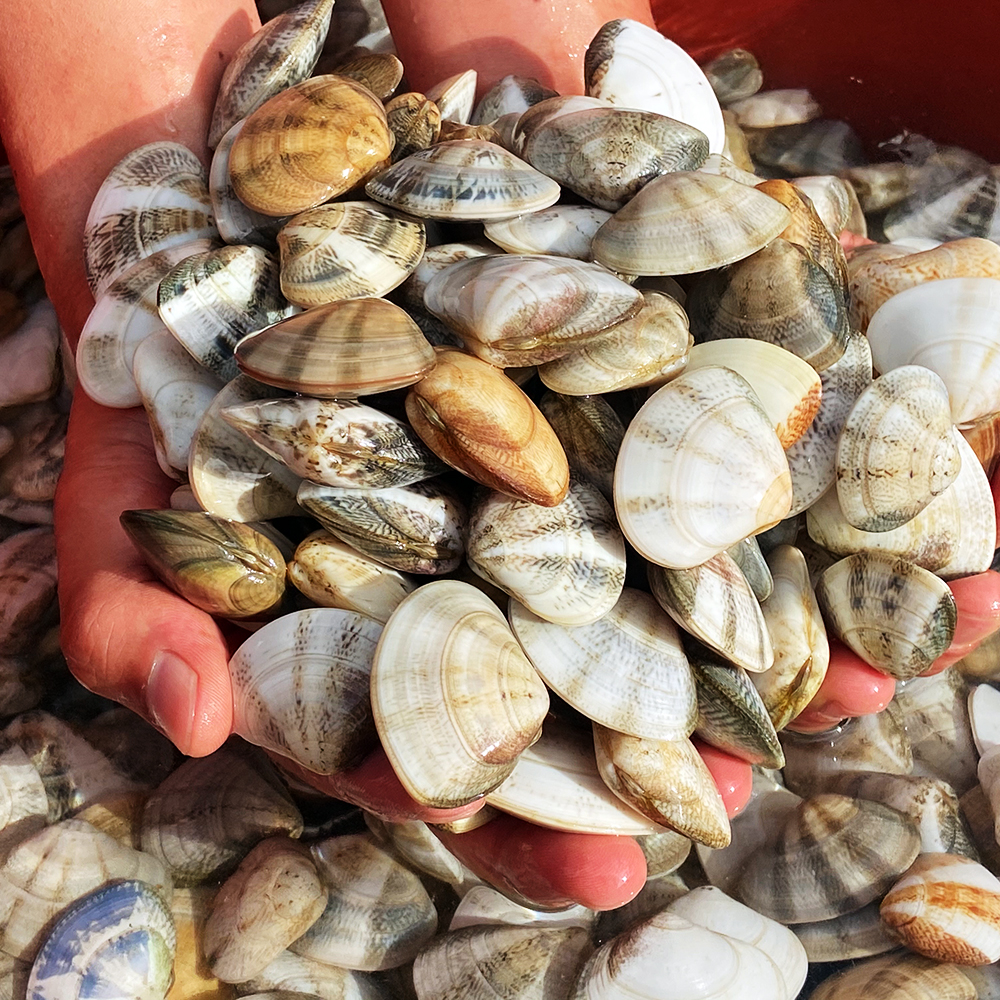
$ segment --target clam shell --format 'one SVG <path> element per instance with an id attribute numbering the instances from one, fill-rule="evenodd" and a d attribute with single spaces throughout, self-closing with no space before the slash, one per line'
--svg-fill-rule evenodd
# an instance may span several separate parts
<path id="1" fill-rule="evenodd" d="M 400 307 L 377 297 L 337 301 L 311 309 L 243 339 L 236 350 L 236 360 L 242 372 L 267 384 L 309 395 L 327 398 L 351 398 L 402 387 L 418 381 L 434 364 L 433 350 L 414 323 Z"/>
<path id="2" fill-rule="evenodd" d="M 379 100 L 386 101 L 396 89 L 402 79 L 404 71 L 403 64 L 396 55 L 388 52 L 365 52 L 334 66 L 332 70 L 335 74 L 353 79 L 371 91 Z"/>
<path id="3" fill-rule="evenodd" d="M 287 758 L 318 774 L 333 774 L 357 764 L 376 743 L 369 697 L 371 665 L 382 626 L 358 612 L 316 607 L 285 615 L 259 629 L 238 648 L 229 663 L 234 702 L 234 731 L 248 741 Z"/>
<path id="4" fill-rule="evenodd" d="M 468 122 L 472 114 L 479 74 L 474 70 L 470 69 L 440 81 L 427 90 L 427 97 L 436 103 L 441 110 L 441 118 L 464 124 Z"/>
<path id="5" fill-rule="evenodd" d="M 209 239 L 219 236 L 213 221 L 204 168 L 195 154 L 181 144 L 160 141 L 141 146 L 128 154 L 113 168 L 96 195 L 85 224 L 84 252 L 88 281 L 96 299 L 101 297 L 113 281 L 140 260 L 162 250 L 200 239 Z"/>
<path id="6" fill-rule="evenodd" d="M 501 79 L 478 100 L 470 120 L 472 124 L 491 123 L 505 115 L 516 113 L 519 115 L 532 106 L 543 100 L 557 96 L 556 92 L 544 87 L 535 79 L 509 74 Z"/>
<path id="7" fill-rule="evenodd" d="M 720 102 L 725 103 L 746 98 L 757 92 L 763 84 L 763 76 L 755 56 L 745 49 L 735 48 L 725 51 L 701 67 Z"/>
<path id="8" fill-rule="evenodd" d="M 48 808 L 46 792 L 41 776 L 21 746 L 14 745 L 0 752 L 0 862 L 20 841 L 46 826 Z"/>
<path id="9" fill-rule="evenodd" d="M 944 996 L 952 1000 L 976 1000 L 977 988 L 956 965 L 944 964 L 911 953 L 895 953 L 854 965 L 825 980 L 811 995 L 810 1000 L 854 1000 L 862 996 L 871 1000 L 938 1000 Z"/>
<path id="10" fill-rule="evenodd" d="M 837 174 L 867 161 L 861 139 L 847 122 L 821 118 L 800 124 L 764 129 L 747 130 L 747 142 L 753 161 L 765 167 L 775 168 L 787 176 L 827 174 Z"/>
<path id="11" fill-rule="evenodd" d="M 390 162 L 395 163 L 413 153 L 431 146 L 438 141 L 441 123 L 441 115 L 438 106 L 422 94 L 415 92 L 408 92 L 400 95 L 387 102 L 385 108 L 388 127 L 393 134 L 395 141 Z"/>
<path id="12" fill-rule="evenodd" d="M 208 145 L 214 149 L 232 124 L 249 115 L 271 97 L 309 77 L 317 63 L 329 28 L 334 0 L 306 0 L 270 20 L 236 51 L 224 71 L 209 130 Z"/>
<path id="13" fill-rule="evenodd" d="M 583 480 L 571 480 L 566 498 L 552 509 L 493 493 L 479 499 L 471 509 L 467 537 L 467 559 L 473 571 L 525 605 L 531 612 L 547 621 L 569 626 L 585 625 L 597 620 L 613 608 L 620 596 L 625 578 L 625 543 L 610 506 L 595 487 Z"/>
<path id="14" fill-rule="evenodd" d="M 309 209 L 351 189 L 373 168 L 388 158 L 393 143 L 382 106 L 366 88 L 348 79 L 331 75 L 311 78 L 279 92 L 248 116 L 230 151 L 230 180 L 238 198 L 254 211 L 273 216 L 291 215 Z"/>
<path id="15" fill-rule="evenodd" d="M 784 454 L 769 421 L 746 381 L 726 368 L 708 367 L 681 376 L 654 392 L 629 426 L 621 449 L 615 475 L 615 505 L 621 527 L 629 541 L 651 562 L 671 568 L 689 568 L 703 563 L 747 535 L 767 529 L 787 514 L 791 499 L 791 486 Z"/>
<path id="16" fill-rule="evenodd" d="M 479 883 L 479 879 L 447 849 L 428 824 L 415 820 L 399 822 L 385 822 L 366 811 L 364 815 L 365 824 L 379 843 L 396 851 L 411 868 L 429 875 L 454 887 L 457 893 L 462 894 L 465 889 L 464 900 L 474 888 L 487 888 Z M 510 901 L 500 896 L 510 906 Z"/>
<path id="17" fill-rule="evenodd" d="M 788 226 L 789 212 L 772 198 L 726 177 L 696 172 L 678 171 L 653 179 L 597 232 L 592 245 L 594 259 L 615 271 L 642 275 L 678 275 L 715 268 L 741 260 L 760 250 Z"/>
<path id="18" fill-rule="evenodd" d="M 381 988 L 370 976 L 310 959 L 285 950 L 256 976 L 239 986 L 243 996 L 252 996 L 260 1000 L 350 1000 L 376 1000 L 382 995 Z"/>
<path id="19" fill-rule="evenodd" d="M 549 207 L 558 200 L 560 189 L 557 183 L 498 145 L 480 140 L 452 140 L 418 151 L 395 163 L 368 182 L 365 189 L 369 198 L 418 217 L 458 221 L 483 221 L 508 218 Z"/>
<path id="20" fill-rule="evenodd" d="M 511 219 L 485 223 L 485 236 L 509 253 L 518 254 L 535 253 L 569 257 L 586 261 L 591 260 L 591 246 L 593 238 L 600 226 L 610 218 L 610 213 L 602 209 L 586 205 L 555 205 L 549 208 L 524 214 Z"/>
<path id="21" fill-rule="evenodd" d="M 496 788 L 512 771 L 521 752 L 538 738 L 549 700 L 540 678 L 520 649 L 497 607 L 474 587 L 457 581 L 436 581 L 421 587 L 402 601 L 388 621 L 374 656 L 371 685 L 372 705 L 380 738 L 395 772 L 411 796 L 423 804 L 446 808 L 464 804 Z M 435 741 L 425 739 L 429 723 L 435 729 Z"/>
<path id="22" fill-rule="evenodd" d="M 872 903 L 856 911 L 823 921 L 797 924 L 791 928 L 803 946 L 811 963 L 842 961 L 880 955 L 898 948 L 899 943 L 881 920 L 877 903 Z"/>
<path id="23" fill-rule="evenodd" d="M 424 292 L 428 283 L 439 272 L 451 264 L 471 257 L 492 255 L 496 253 L 495 247 L 486 239 L 475 239 L 470 241 L 439 244 L 425 249 L 420 261 L 415 269 L 401 286 L 397 295 L 398 301 L 412 314 L 424 312 Z"/>
<path id="24" fill-rule="evenodd" d="M 739 125 L 744 128 L 770 128 L 798 124 L 810 121 L 820 116 L 821 108 L 808 90 L 788 88 L 764 91 L 727 103 L 727 109 L 736 115 Z"/>
<path id="25" fill-rule="evenodd" d="M 711 152 L 722 152 L 724 129 L 719 103 L 705 74 L 683 49 L 646 25 L 630 19 L 615 19 L 602 26 L 589 45 L 584 58 L 584 76 L 588 94 L 626 108 L 637 108 L 662 114 L 697 128 L 708 137 Z"/>
<path id="26" fill-rule="evenodd" d="M 571 627 L 552 624 L 531 613 L 517 601 L 510 601 L 509 617 L 513 633 L 548 686 L 577 710 L 607 728 L 635 736 L 661 740 L 676 740 L 689 736 L 696 722 L 697 705 L 693 678 L 675 628 L 648 594 L 626 587 L 614 607 L 594 623 Z"/>
<path id="27" fill-rule="evenodd" d="M 837 495 L 842 513 L 853 526 L 868 532 L 890 530 L 906 523 L 953 483 L 960 470 L 961 459 L 952 429 L 947 388 L 938 376 L 923 367 L 911 365 L 891 370 L 874 381 L 861 393 L 848 415 L 837 448 Z"/>
<path id="28" fill-rule="evenodd" d="M 426 237 L 424 225 L 416 220 L 402 218 L 372 202 L 344 202 L 318 207 L 296 215 L 283 226 L 277 237 L 281 253 L 281 288 L 288 301 L 307 308 L 344 298 L 381 297 L 400 284 L 415 269 L 425 249 Z"/>
<path id="29" fill-rule="evenodd" d="M 919 953 L 942 962 L 953 962 L 960 965 L 987 965 L 1000 960 L 1000 881 L 982 865 L 962 856 L 940 853 L 928 853 L 920 856 L 886 895 L 880 907 L 881 918 L 898 935 L 906 946 Z"/>
<path id="30" fill-rule="evenodd" d="M 867 237 L 867 224 L 854 187 L 847 181 L 839 177 L 828 175 L 794 177 L 792 183 L 809 198 L 818 214 L 832 235 L 837 236 L 845 230 Z"/>

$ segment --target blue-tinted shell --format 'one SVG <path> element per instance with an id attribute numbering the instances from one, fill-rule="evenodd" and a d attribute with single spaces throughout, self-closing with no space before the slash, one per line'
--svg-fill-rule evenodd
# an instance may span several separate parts
<path id="1" fill-rule="evenodd" d="M 135 880 L 120 880 L 105 885 L 78 900 L 65 909 L 53 927 L 35 959 L 28 981 L 26 1000 L 163 1000 L 171 984 L 176 945 L 176 932 L 171 914 L 163 900 L 149 884 Z"/>

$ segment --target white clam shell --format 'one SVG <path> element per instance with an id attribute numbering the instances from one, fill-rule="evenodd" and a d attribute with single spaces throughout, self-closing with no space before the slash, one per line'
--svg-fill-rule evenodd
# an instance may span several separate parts
<path id="1" fill-rule="evenodd" d="M 1000 745 L 1000 691 L 987 684 L 981 684 L 973 687 L 970 692 L 968 701 L 970 721 L 977 751 L 982 756 L 995 746 Z"/>
<path id="2" fill-rule="evenodd" d="M 449 932 L 471 926 L 496 925 L 530 925 L 536 927 L 577 927 L 590 930 L 597 918 L 597 913 L 579 904 L 557 911 L 546 911 L 536 910 L 517 904 L 492 887 L 478 884 L 467 891 L 459 903 L 449 926 Z"/>
<path id="3" fill-rule="evenodd" d="M 556 205 L 549 208 L 525 214 L 512 219 L 485 223 L 485 233 L 488 238 L 508 252 L 516 254 L 536 253 L 570 257 L 585 261 L 591 259 L 591 243 L 598 229 L 611 217 L 611 213 L 595 206 L 581 205 Z"/>
<path id="4" fill-rule="evenodd" d="M 383 995 L 380 986 L 368 975 L 314 960 L 285 950 L 256 976 L 239 986 L 245 996 L 259 996 L 258 1000 L 313 1000 L 314 996 L 326 1000 L 379 1000 Z"/>
<path id="5" fill-rule="evenodd" d="M 469 122 L 474 107 L 478 76 L 476 70 L 470 69 L 442 80 L 428 89 L 425 96 L 439 107 L 442 119 L 464 124 Z"/>
<path id="6" fill-rule="evenodd" d="M 819 117 L 821 113 L 820 107 L 808 90 L 789 88 L 765 91 L 731 102 L 727 106 L 727 110 L 735 114 L 737 121 L 741 128 L 769 128 L 803 123 Z"/>
<path id="7" fill-rule="evenodd" d="M 46 826 L 48 804 L 45 787 L 38 771 L 22 748 L 14 744 L 0 753 L 0 863 L 20 841 Z"/>

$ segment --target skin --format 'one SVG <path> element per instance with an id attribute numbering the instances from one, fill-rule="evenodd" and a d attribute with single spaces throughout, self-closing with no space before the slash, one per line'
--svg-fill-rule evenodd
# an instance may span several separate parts
<path id="1" fill-rule="evenodd" d="M 0 62 L 0 124 L 42 271 L 70 343 L 74 343 L 93 303 L 84 275 L 80 241 L 89 204 L 107 172 L 127 151 L 156 138 L 181 141 L 208 162 L 204 139 L 223 66 L 259 24 L 247 0 L 130 0 L 127 18 L 118 0 L 82 0 L 70 6 L 1 1 L 5 59 Z M 148 571 L 117 523 L 122 509 L 166 507 L 174 484 L 158 471 L 144 413 L 102 409 L 79 391 L 74 402 L 56 508 L 63 646 L 71 667 L 83 684 L 136 710 L 169 736 L 186 754 L 201 755 L 214 751 L 232 731 L 232 704 L 227 665 L 232 639 L 212 619 L 168 591 Z M 473 63 L 483 71 L 482 84 L 508 71 L 534 75 L 565 91 L 579 89 L 579 54 L 600 23 L 619 15 L 652 22 L 647 0 L 592 0 L 542 12 L 536 0 L 497 0 L 481 9 L 471 26 L 457 0 L 385 0 L 411 79 L 425 86 Z M 556 833 L 504 817 L 462 836 L 445 835 L 446 843 L 474 870 L 551 907 L 576 900 L 596 908 L 614 907 L 630 899 L 642 885 L 646 865 L 632 839 Z M 385 818 L 442 821 L 475 812 L 479 803 L 449 813 L 423 809 L 408 799 L 379 752 L 352 773 L 310 780 L 324 792 L 367 806 Z M 880 710 L 892 696 L 892 682 L 838 650 L 823 688 L 799 725 L 824 728 L 846 715 Z M 998 624 L 997 574 L 985 584 L 959 587 L 960 632 L 955 639 L 968 649 Z M 709 747 L 702 750 L 732 816 L 749 795 L 749 767 Z"/>

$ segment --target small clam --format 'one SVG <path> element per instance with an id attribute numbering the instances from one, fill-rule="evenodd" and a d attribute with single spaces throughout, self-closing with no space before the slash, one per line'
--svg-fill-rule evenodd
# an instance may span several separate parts
<path id="1" fill-rule="evenodd" d="M 821 108 L 807 89 L 778 89 L 757 92 L 753 95 L 732 101 L 727 104 L 727 109 L 735 114 L 741 127 L 746 128 L 770 128 L 804 123 L 819 117 L 821 113 Z"/>
<path id="2" fill-rule="evenodd" d="M 733 48 L 725 51 L 701 67 L 721 104 L 748 97 L 757 92 L 763 84 L 763 76 L 756 58 L 751 52 L 741 48 Z"/>
<path id="3" fill-rule="evenodd" d="M 977 989 L 963 971 L 953 964 L 943 964 L 919 955 L 897 952 L 851 966 L 824 981 L 811 995 L 810 1000 L 857 1000 L 863 996 L 867 1000 L 947 1000 L 977 1000 Z"/>
<path id="4" fill-rule="evenodd" d="M 385 104 L 387 124 L 395 139 L 390 162 L 395 163 L 411 154 L 434 145 L 438 140 L 441 123 L 441 115 L 438 106 L 422 94 L 415 92 L 409 92 L 397 96 Z"/>
<path id="5" fill-rule="evenodd" d="M 470 119 L 472 124 L 490 123 L 505 115 L 514 113 L 521 114 L 530 107 L 546 99 L 557 96 L 555 92 L 543 86 L 535 79 L 509 74 L 500 80 L 480 98 Z"/>
<path id="6" fill-rule="evenodd" d="M 475 101 L 475 94 L 479 76 L 475 70 L 470 69 L 440 81 L 428 89 L 426 97 L 436 103 L 441 110 L 442 119 L 446 119 L 463 124 L 469 122 Z"/>
<path id="7" fill-rule="evenodd" d="M 809 198 L 820 217 L 832 235 L 837 236 L 845 230 L 867 238 L 867 224 L 854 187 L 844 179 L 830 175 L 795 177 L 791 183 Z"/>
<path id="8" fill-rule="evenodd" d="M 485 232 L 488 238 L 509 253 L 520 254 L 535 253 L 570 257 L 581 260 L 590 260 L 592 240 L 597 231 L 610 217 L 610 213 L 602 209 L 586 205 L 565 205 L 561 204 L 510 219 L 485 223 Z"/>
<path id="9" fill-rule="evenodd" d="M 379 100 L 386 101 L 396 89 L 404 74 L 403 64 L 396 55 L 388 52 L 364 52 L 333 66 L 331 71 L 337 75 L 353 79 L 371 91 Z"/>

